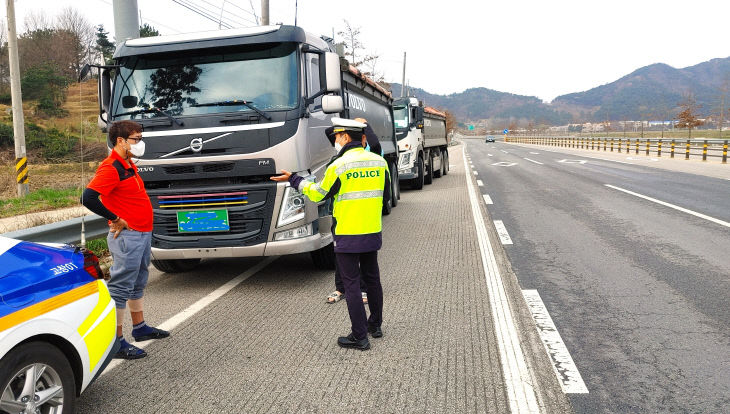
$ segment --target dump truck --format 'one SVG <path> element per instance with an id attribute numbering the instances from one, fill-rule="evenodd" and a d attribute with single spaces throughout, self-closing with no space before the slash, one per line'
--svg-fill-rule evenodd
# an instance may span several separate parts
<path id="1" fill-rule="evenodd" d="M 431 107 L 426 107 L 415 97 L 404 97 L 394 100 L 394 122 L 400 154 L 398 166 L 399 179 L 403 182 L 409 183 L 412 188 L 420 190 L 426 184 L 431 184 L 435 178 L 448 174 L 449 168 L 449 159 L 448 148 L 450 140 L 446 130 L 446 114 Z"/>

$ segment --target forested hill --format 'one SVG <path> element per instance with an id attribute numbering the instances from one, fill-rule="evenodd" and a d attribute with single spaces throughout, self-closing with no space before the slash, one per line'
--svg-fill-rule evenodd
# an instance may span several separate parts
<path id="1" fill-rule="evenodd" d="M 448 95 L 436 95 L 419 88 L 410 88 L 410 93 L 424 101 L 426 105 L 450 111 L 461 121 L 472 121 L 484 119 L 500 119 L 558 125 L 570 122 L 572 117 L 569 113 L 556 111 L 536 97 L 517 95 L 484 88 L 471 88 L 459 93 L 455 93 Z M 391 89 L 395 98 L 401 95 L 401 85 L 397 83 L 391 83 Z"/>
<path id="2" fill-rule="evenodd" d="M 650 119 L 671 119 L 675 115 L 678 104 L 689 91 L 693 94 L 700 105 L 699 113 L 704 116 L 711 115 L 719 104 L 723 82 L 730 81 L 730 58 L 715 59 L 682 69 L 677 69 L 665 64 L 659 63 L 643 67 L 613 82 L 582 92 L 569 94 L 557 97 L 552 103 L 556 108 L 569 111 L 578 117 L 596 120 Z"/>
<path id="3" fill-rule="evenodd" d="M 724 82 L 730 87 L 730 57 L 715 59 L 682 69 L 677 69 L 665 64 L 659 63 L 643 67 L 613 82 L 586 91 L 559 96 L 548 105 L 536 97 L 517 95 L 484 88 L 474 88 L 448 95 L 436 95 L 419 88 L 411 88 L 411 93 L 425 101 L 427 105 L 451 111 L 461 121 L 474 121 L 482 119 L 497 119 L 526 123 L 559 125 L 572 122 L 636 120 L 643 119 L 673 119 L 678 111 L 678 105 L 687 93 L 691 91 L 700 107 L 699 112 L 701 116 L 707 116 L 717 112 Z M 401 85 L 395 82 L 391 85 L 394 96 L 400 96 Z M 726 94 L 726 108 L 730 106 L 730 90 Z"/>

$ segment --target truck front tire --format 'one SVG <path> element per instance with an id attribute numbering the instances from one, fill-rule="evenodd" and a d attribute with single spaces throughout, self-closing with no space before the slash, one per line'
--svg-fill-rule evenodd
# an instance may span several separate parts
<path id="1" fill-rule="evenodd" d="M 424 164 L 423 155 L 419 154 L 417 162 L 417 177 L 412 181 L 412 185 L 413 189 L 417 190 L 421 190 L 424 185 Z"/>
<path id="2" fill-rule="evenodd" d="M 442 176 L 444 176 L 448 174 L 449 170 L 449 157 L 448 150 L 444 150 L 443 152 L 442 150 Z"/>
<path id="3" fill-rule="evenodd" d="M 400 196 L 400 187 L 397 166 L 395 162 L 390 166 L 391 170 L 391 201 L 392 207 L 396 207 L 398 203 Z"/>
<path id="4" fill-rule="evenodd" d="M 424 182 L 427 186 L 433 183 L 434 174 L 433 171 L 433 160 L 434 162 L 433 156 L 431 152 L 429 152 L 429 162 L 425 169 Z"/>
<path id="5" fill-rule="evenodd" d="M 335 269 L 335 260 L 334 245 L 335 244 L 331 243 L 326 246 L 314 251 L 310 252 L 311 257 L 314 265 L 317 269 L 324 270 L 331 270 Z"/>
<path id="6" fill-rule="evenodd" d="M 151 262 L 153 266 L 157 269 L 162 272 L 169 273 L 179 273 L 191 270 L 195 268 L 199 264 L 201 259 L 181 259 L 159 260 L 152 260 Z"/>

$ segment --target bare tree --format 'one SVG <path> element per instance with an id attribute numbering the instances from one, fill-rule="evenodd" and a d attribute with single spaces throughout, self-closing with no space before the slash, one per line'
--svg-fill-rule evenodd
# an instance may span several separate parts
<path id="1" fill-rule="evenodd" d="M 74 48 L 73 69 L 77 76 L 83 64 L 90 61 L 95 60 L 92 56 L 94 50 L 96 35 L 94 26 L 77 10 L 72 7 L 65 7 L 56 18 L 56 28 L 60 31 L 68 32 L 74 40 Z"/>
<path id="2" fill-rule="evenodd" d="M 698 117 L 698 110 L 700 109 L 700 105 L 696 101 L 693 93 L 687 93 L 682 102 L 680 102 L 679 106 L 681 110 L 677 116 L 678 121 L 675 125 L 675 128 L 687 128 L 689 133 L 687 138 L 691 140 L 691 135 L 692 129 L 704 124 Z"/>
<path id="3" fill-rule="evenodd" d="M 339 35 L 345 37 L 343 42 L 345 49 L 345 56 L 350 58 L 350 63 L 357 68 L 362 70 L 361 66 L 369 63 L 374 60 L 377 60 L 377 56 L 370 55 L 366 55 L 364 46 L 360 40 L 361 28 L 359 27 L 354 27 L 345 19 L 344 21 L 345 25 L 345 29 L 336 33 Z M 358 58 L 360 55 L 364 56 L 359 61 Z"/>
<path id="4" fill-rule="evenodd" d="M 24 19 L 24 33 L 48 30 L 52 29 L 54 26 L 50 18 L 42 11 L 37 11 L 33 10 L 26 15 Z"/>

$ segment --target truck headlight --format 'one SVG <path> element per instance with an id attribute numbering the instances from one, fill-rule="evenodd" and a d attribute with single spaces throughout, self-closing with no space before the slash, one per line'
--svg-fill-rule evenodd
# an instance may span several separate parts
<path id="1" fill-rule="evenodd" d="M 275 233 L 274 237 L 274 241 L 279 241 L 295 239 L 310 236 L 314 233 L 313 232 L 312 223 L 292 229 L 287 230 Z"/>
<path id="2" fill-rule="evenodd" d="M 402 152 L 400 155 L 399 164 L 399 168 L 405 167 L 409 165 L 410 164 L 411 156 L 412 152 L 408 151 L 409 152 Z"/>
<path id="3" fill-rule="evenodd" d="M 296 189 L 288 185 L 285 190 L 281 208 L 277 223 L 277 228 L 305 218 L 305 196 Z"/>

